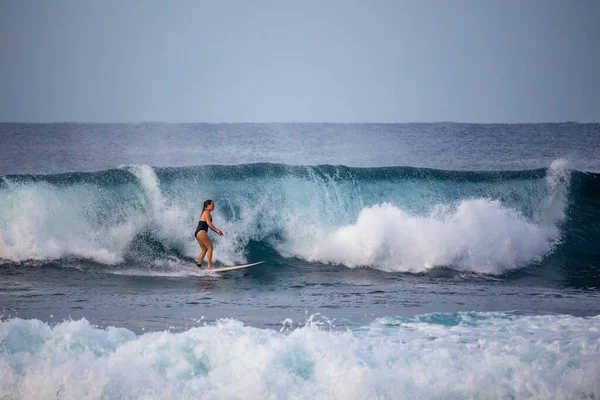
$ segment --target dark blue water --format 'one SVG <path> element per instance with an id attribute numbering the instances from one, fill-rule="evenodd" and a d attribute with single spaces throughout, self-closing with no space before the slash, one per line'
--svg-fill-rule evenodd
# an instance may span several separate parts
<path id="1" fill-rule="evenodd" d="M 135 124 L 117 125 L 53 124 L 48 125 L 0 124 L 0 301 L 3 384 L 17 397 L 34 392 L 34 386 L 17 385 L 29 376 L 22 367 L 43 375 L 46 368 L 64 369 L 69 377 L 66 391 L 77 397 L 82 366 L 110 382 L 98 392 L 108 397 L 130 396 L 129 385 L 149 385 L 149 397 L 162 398 L 183 385 L 193 398 L 195 384 L 211 388 L 213 396 L 231 398 L 218 383 L 219 370 L 231 374 L 266 356 L 247 384 L 256 389 L 255 398 L 288 393 L 270 383 L 283 368 L 300 398 L 313 398 L 319 389 L 335 398 L 390 398 L 397 392 L 428 397 L 427 386 L 414 386 L 417 378 L 397 389 L 392 379 L 375 380 L 389 369 L 408 377 L 420 370 L 437 380 L 434 364 L 446 368 L 440 394 L 451 387 L 459 397 L 481 397 L 483 389 L 505 379 L 499 397 L 546 397 L 548 393 L 598 397 L 599 366 L 600 256 L 600 124 L 479 125 L 444 123 L 440 124 Z M 258 266 L 219 275 L 194 268 L 199 247 L 192 235 L 204 199 L 216 200 L 213 221 L 226 235 L 214 238 L 216 262 L 229 265 L 265 260 Z M 461 362 L 481 363 L 475 344 L 499 367 L 506 356 L 516 361 L 505 368 L 529 371 L 534 386 L 518 383 L 507 370 L 480 367 L 479 384 L 457 389 L 455 382 L 464 378 Z M 350 377 L 358 367 L 364 384 L 348 395 L 331 386 L 330 374 L 337 370 Z M 105 363 L 146 372 L 123 383 L 105 370 Z M 67 356 L 43 363 L 62 343 L 66 343 Z M 224 353 L 210 353 L 206 336 L 215 336 Z M 226 352 L 250 342 L 259 353 Z M 539 373 L 532 360 L 555 367 Z M 447 358 L 425 356 L 442 349 L 449 351 Z M 146 359 L 142 350 L 150 345 L 153 361 Z M 334 354 L 344 354 L 344 361 L 336 364 Z M 60 385 L 50 374 L 49 387 Z M 23 364 L 23 350 L 32 361 Z M 109 325 L 128 330 L 109 331 Z"/>
<path id="2" fill-rule="evenodd" d="M 573 169 L 599 172 L 598 149 L 599 124 L 461 124 L 451 123 L 429 124 L 171 124 L 153 123 L 131 124 L 4 124 L 0 125 L 0 141 L 2 145 L 0 163 L 0 174 L 50 173 L 106 170 L 118 167 L 123 164 L 145 164 L 156 167 L 210 165 L 232 165 L 262 162 L 301 165 L 329 164 L 356 167 L 405 166 L 434 168 L 445 170 L 528 170 L 547 167 L 553 161 L 559 158 L 567 159 Z"/>

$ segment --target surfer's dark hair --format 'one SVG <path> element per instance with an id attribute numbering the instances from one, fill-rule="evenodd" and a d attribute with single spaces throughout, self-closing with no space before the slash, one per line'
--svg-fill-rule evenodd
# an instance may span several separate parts
<path id="1" fill-rule="evenodd" d="M 203 210 L 207 210 L 206 209 L 209 205 L 213 203 L 213 200 L 209 199 L 208 198 L 205 202 L 204 200 L 203 209 Z"/>

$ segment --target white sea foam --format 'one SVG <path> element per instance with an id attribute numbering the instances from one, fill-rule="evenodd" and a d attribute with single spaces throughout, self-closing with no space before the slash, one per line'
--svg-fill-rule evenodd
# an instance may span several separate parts
<path id="1" fill-rule="evenodd" d="M 56 187 L 43 183 L 14 185 L 0 195 L 0 259 L 13 261 L 34 260 L 50 260 L 68 256 L 87 258 L 109 264 L 120 262 L 124 252 L 132 238 L 139 229 L 142 221 L 139 214 L 125 206 L 112 215 L 112 223 L 98 220 L 97 215 L 100 205 L 97 196 L 102 195 L 85 185 L 81 185 L 64 188 Z"/>
<path id="2" fill-rule="evenodd" d="M 151 229 L 165 247 L 183 248 L 186 253 L 193 254 L 197 253 L 196 249 L 198 245 L 192 250 L 190 244 L 192 241 L 190 214 L 184 209 L 174 202 L 170 202 L 162 195 L 158 178 L 154 170 L 150 167 L 146 165 L 135 165 L 128 169 L 138 178 L 144 194 L 143 204 L 147 223 Z"/>
<path id="3" fill-rule="evenodd" d="M 460 270 L 491 274 L 500 274 L 539 260 L 551 250 L 560 240 L 559 224 L 564 220 L 569 177 L 565 161 L 556 161 L 549 169 L 547 177 L 548 195 L 534 222 L 516 210 L 504 206 L 500 201 L 485 198 L 465 199 L 455 205 L 437 204 L 428 215 L 418 215 L 405 211 L 400 207 L 389 203 L 385 203 L 363 208 L 355 223 L 341 227 L 330 232 L 325 229 L 302 236 L 289 238 L 281 245 L 282 253 L 312 261 L 342 264 L 350 267 L 369 266 L 388 271 L 422 272 L 434 267 L 447 266 Z"/>
<path id="4" fill-rule="evenodd" d="M 389 271 L 405 271 L 420 272 L 432 267 L 447 266 L 463 270 L 483 273 L 498 274 L 537 260 L 549 251 L 557 239 L 558 231 L 555 226 L 542 226 L 531 223 L 516 211 L 504 208 L 498 201 L 484 199 L 463 200 L 454 208 L 439 207 L 426 217 L 411 215 L 391 204 L 376 205 L 362 210 L 355 224 L 342 227 L 311 246 L 298 249 L 298 255 L 308 260 L 343 264 L 350 267 L 363 266 L 373 266 Z"/>
<path id="5" fill-rule="evenodd" d="M 123 328 L 96 329 L 84 320 L 65 322 L 52 327 L 36 320 L 11 319 L 0 323 L 0 398 L 44 398 L 85 399 L 142 398 L 147 399 L 236 398 L 253 399 L 276 398 L 312 399 L 479 398 L 529 398 L 562 399 L 596 398 L 600 397 L 600 319 L 563 316 L 520 316 L 486 313 L 425 316 L 405 319 L 386 318 L 359 329 L 332 332 L 311 324 L 284 332 L 252 328 L 235 321 L 228 320 L 178 333 L 159 332 L 136 335 Z M 285 320 L 284 325 L 288 327 L 293 321 Z"/>

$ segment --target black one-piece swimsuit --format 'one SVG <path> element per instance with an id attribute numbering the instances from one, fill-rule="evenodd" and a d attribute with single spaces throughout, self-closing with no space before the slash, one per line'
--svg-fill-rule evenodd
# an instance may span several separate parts
<path id="1" fill-rule="evenodd" d="M 194 235 L 195 238 L 200 230 L 201 232 L 202 230 L 208 232 L 209 227 L 207 222 L 205 221 L 199 221 L 195 232 Z"/>

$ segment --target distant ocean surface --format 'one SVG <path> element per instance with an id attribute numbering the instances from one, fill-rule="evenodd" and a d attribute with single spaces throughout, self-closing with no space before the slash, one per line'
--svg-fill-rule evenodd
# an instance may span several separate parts
<path id="1" fill-rule="evenodd" d="M 140 124 L 0 124 L 0 399 L 27 398 L 158 398 L 328 399 L 463 398 L 600 399 L 600 124 L 182 124 L 148 123 Z M 265 260 L 264 264 L 218 275 L 194 267 L 200 249 L 193 235 L 204 199 L 215 199 L 213 221 L 226 235 L 213 237 L 216 263 L 230 265 Z"/>

